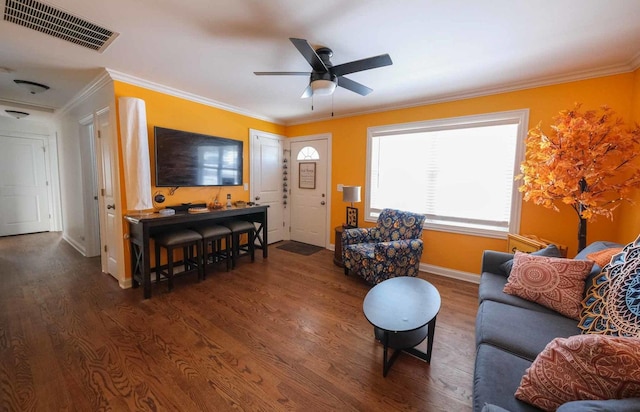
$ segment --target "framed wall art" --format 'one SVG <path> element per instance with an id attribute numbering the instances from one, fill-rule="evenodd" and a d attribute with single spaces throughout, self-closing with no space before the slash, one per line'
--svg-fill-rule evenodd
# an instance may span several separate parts
<path id="1" fill-rule="evenodd" d="M 299 162 L 299 188 L 304 189 L 315 189 L 316 185 L 316 162 Z"/>

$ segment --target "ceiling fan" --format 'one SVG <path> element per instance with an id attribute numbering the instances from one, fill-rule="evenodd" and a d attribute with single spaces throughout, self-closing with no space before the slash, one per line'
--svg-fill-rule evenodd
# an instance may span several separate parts
<path id="1" fill-rule="evenodd" d="M 302 94 L 301 98 L 307 98 L 313 95 L 328 95 L 332 94 L 337 86 L 345 88 L 363 96 L 367 95 L 374 90 L 357 82 L 344 77 L 344 75 L 385 66 L 391 65 L 392 61 L 389 55 L 385 54 L 333 66 L 330 60 L 333 54 L 332 50 L 326 47 L 321 47 L 314 50 L 306 39 L 291 38 L 289 39 L 311 66 L 312 72 L 254 72 L 255 75 L 303 75 L 310 76 L 310 81 L 309 85 Z"/>

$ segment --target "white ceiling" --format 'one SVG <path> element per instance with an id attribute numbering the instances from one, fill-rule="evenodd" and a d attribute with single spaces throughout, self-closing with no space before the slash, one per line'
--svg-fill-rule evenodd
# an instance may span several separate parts
<path id="1" fill-rule="evenodd" d="M 640 67 L 640 0 L 400 0 L 335 0 L 313 1 L 287 0 L 49 0 L 45 2 L 119 33 L 116 39 L 102 54 L 6 21 L 0 21 L 0 66 L 10 72 L 0 72 L 0 116 L 7 107 L 22 107 L 33 115 L 46 114 L 8 101 L 59 110 L 107 68 L 115 72 L 196 95 L 252 115 L 288 125 L 328 117 L 332 110 L 338 116 L 425 103 L 627 71 Z M 332 48 L 334 65 L 385 53 L 389 53 L 394 65 L 346 76 L 375 90 L 364 97 L 339 87 L 333 96 L 315 97 L 313 112 L 310 99 L 299 99 L 309 80 L 303 76 L 254 76 L 253 71 L 310 71 L 308 64 L 287 38 L 306 38 L 314 47 L 325 46 Z M 48 84 L 52 89 L 42 94 L 30 95 L 12 83 L 17 78 Z"/>

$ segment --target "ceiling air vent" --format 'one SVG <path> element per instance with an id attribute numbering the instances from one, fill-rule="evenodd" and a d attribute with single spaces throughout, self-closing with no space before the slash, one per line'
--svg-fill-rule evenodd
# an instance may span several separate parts
<path id="1" fill-rule="evenodd" d="M 4 20 L 77 44 L 102 53 L 119 34 L 62 10 L 34 0 L 5 0 Z"/>

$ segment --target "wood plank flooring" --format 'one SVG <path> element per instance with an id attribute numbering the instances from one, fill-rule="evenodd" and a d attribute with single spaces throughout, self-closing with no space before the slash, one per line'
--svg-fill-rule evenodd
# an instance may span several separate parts
<path id="1" fill-rule="evenodd" d="M 477 307 L 477 285 L 421 273 L 440 290 L 443 304 L 437 320 L 431 365 L 402 353 L 385 379 L 382 375 L 382 346 L 374 340 L 372 327 L 362 314 L 362 301 L 370 287 L 356 276 L 347 276 L 332 263 L 333 252 L 324 250 L 308 257 L 270 247 L 268 260 L 257 255 L 255 264 L 243 258 L 236 269 L 228 273 L 220 270 L 199 284 L 194 277 L 177 279 L 172 293 L 166 293 L 166 284 L 154 285 L 152 299 L 142 300 L 142 289 L 121 290 L 113 278 L 100 272 L 99 258 L 83 258 L 55 232 L 0 238 L 0 409 L 12 411 L 159 411 L 292 410 L 317 411 L 383 411 L 398 410 L 425 411 L 471 411 L 472 376 L 475 353 L 474 324 Z"/>

